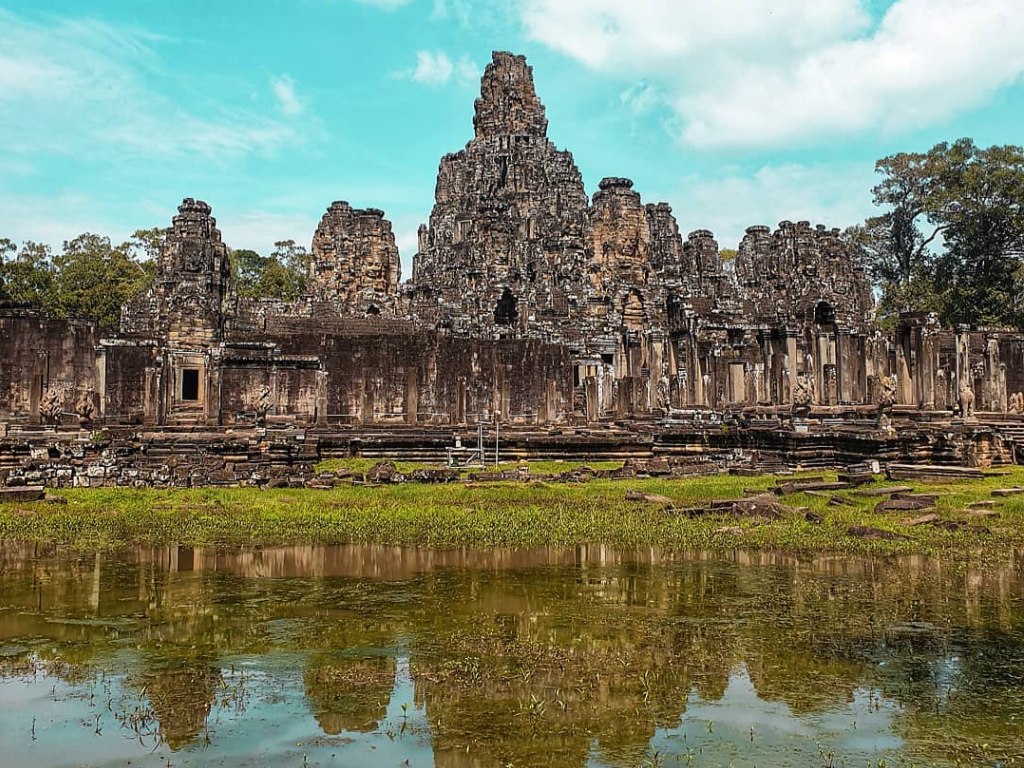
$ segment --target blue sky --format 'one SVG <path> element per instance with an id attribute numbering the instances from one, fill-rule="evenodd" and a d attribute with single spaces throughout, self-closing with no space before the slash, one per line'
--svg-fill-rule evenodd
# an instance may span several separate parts
<path id="1" fill-rule="evenodd" d="M 734 247 L 746 225 L 803 219 L 843 227 L 870 215 L 874 160 L 898 150 L 918 150 L 968 134 L 981 144 L 1019 143 L 1024 116 L 1024 4 L 1017 0 L 701 0 L 247 0 L 0 0 L 0 236 L 53 244 L 88 230 L 122 239 L 138 228 L 167 224 L 183 196 L 208 200 L 229 245 L 267 251 L 275 240 L 290 238 L 308 245 L 321 214 L 334 199 L 384 209 L 395 227 L 407 277 L 418 225 L 430 214 L 438 159 L 468 142 L 480 73 L 494 48 L 526 53 L 548 113 L 552 141 L 573 152 L 590 193 L 604 175 L 630 176 L 647 202 L 671 202 L 683 231 L 712 228 L 723 247 Z"/>

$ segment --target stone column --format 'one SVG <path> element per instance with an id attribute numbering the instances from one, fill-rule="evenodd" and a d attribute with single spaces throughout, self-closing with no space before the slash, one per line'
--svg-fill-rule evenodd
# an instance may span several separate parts
<path id="1" fill-rule="evenodd" d="M 937 375 L 939 364 L 939 329 L 937 321 L 933 324 L 930 317 L 929 322 L 922 330 L 920 349 L 918 357 L 919 376 L 921 383 L 921 391 L 922 395 L 921 404 L 924 409 L 933 410 L 936 406 L 936 395 Z"/>
<path id="2" fill-rule="evenodd" d="M 107 353 L 105 347 L 101 346 L 96 348 L 96 393 L 98 401 L 98 412 L 100 419 L 104 419 L 106 415 L 106 361 Z"/>
<path id="3" fill-rule="evenodd" d="M 326 427 L 328 422 L 328 413 L 329 405 L 328 392 L 329 374 L 327 370 L 321 369 L 316 371 L 315 396 L 315 422 L 318 427 Z"/>
<path id="4" fill-rule="evenodd" d="M 219 425 L 221 421 L 221 389 L 222 383 L 221 348 L 214 348 L 207 357 L 206 372 L 206 381 L 204 411 L 204 422 L 208 425 Z"/>
<path id="5" fill-rule="evenodd" d="M 1007 412 L 1008 408 L 1007 375 L 1007 366 L 1005 362 L 1000 362 L 998 371 L 996 387 L 997 387 L 997 396 L 996 409 L 1003 413 Z"/>
<path id="6" fill-rule="evenodd" d="M 786 331 L 786 352 L 784 364 L 783 387 L 783 402 L 780 404 L 789 404 L 792 400 L 792 394 L 796 379 L 799 373 L 799 363 L 796 332 L 792 331 Z"/>
<path id="7" fill-rule="evenodd" d="M 409 424 L 416 424 L 418 419 L 418 401 L 419 397 L 418 382 L 418 370 L 414 365 L 410 365 L 406 373 L 405 400 L 405 421 Z"/>
<path id="8" fill-rule="evenodd" d="M 39 410 L 42 396 L 48 385 L 48 353 L 44 351 L 38 351 L 34 357 L 29 396 L 29 415 L 32 423 L 43 423 Z"/>
<path id="9" fill-rule="evenodd" d="M 968 326 L 961 325 L 957 327 L 955 340 L 956 348 L 956 381 L 953 390 L 954 399 L 958 398 L 959 389 L 966 384 L 973 387 L 972 375 L 970 364 L 970 332 Z"/>
<path id="10" fill-rule="evenodd" d="M 999 384 L 1000 356 L 999 342 L 997 338 L 989 336 L 985 340 L 985 354 L 984 358 L 985 378 L 983 397 L 983 409 L 993 411 L 1000 410 L 1005 411 L 1005 386 L 1000 388 Z"/>
<path id="11" fill-rule="evenodd" d="M 896 344 L 898 392 L 898 402 L 902 404 L 915 404 L 916 400 L 914 389 L 912 339 L 912 330 L 902 322 L 897 329 Z"/>
<path id="12" fill-rule="evenodd" d="M 554 424 L 557 420 L 557 391 L 556 382 L 549 378 L 545 383 L 545 397 L 543 417 L 543 423 L 548 424 Z"/>
<path id="13" fill-rule="evenodd" d="M 836 404 L 842 403 L 848 399 L 849 386 L 845 380 L 847 375 L 847 371 L 846 356 L 849 339 L 849 337 L 842 335 L 838 324 L 834 326 L 834 358 L 836 385 Z"/>

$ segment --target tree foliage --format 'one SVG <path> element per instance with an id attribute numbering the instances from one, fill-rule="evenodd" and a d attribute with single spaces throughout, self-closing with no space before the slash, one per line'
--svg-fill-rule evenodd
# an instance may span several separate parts
<path id="1" fill-rule="evenodd" d="M 103 332 L 115 330 L 118 325 L 121 307 L 130 299 L 142 292 L 149 284 L 151 275 L 140 263 L 131 258 L 128 244 L 113 246 L 107 237 L 86 233 L 64 243 L 63 252 L 54 258 L 56 299 L 61 313 L 73 316 L 91 317 L 97 320 Z"/>
<path id="2" fill-rule="evenodd" d="M 39 308 L 57 316 L 93 317 L 105 333 L 115 330 L 119 322 L 121 306 L 151 285 L 155 267 L 154 255 L 159 251 L 158 238 L 162 238 L 162 230 L 139 230 L 125 243 L 114 247 L 107 237 L 86 233 L 64 243 L 61 253 L 53 255 L 48 246 L 28 241 L 18 248 L 9 240 L 0 238 L 0 284 L 0 297 L 7 301 Z"/>
<path id="3" fill-rule="evenodd" d="M 50 309 L 56 308 L 54 293 L 54 276 L 49 246 L 29 241 L 23 243 L 20 249 L 10 239 L 2 238 L 0 242 L 0 299 L 18 304 L 23 304 Z"/>
<path id="4" fill-rule="evenodd" d="M 238 296 L 248 298 L 272 298 L 288 301 L 295 301 L 305 292 L 310 259 L 308 252 L 292 240 L 275 242 L 275 250 L 268 256 L 263 256 L 252 250 L 241 249 L 232 252 L 232 264 Z"/>
<path id="5" fill-rule="evenodd" d="M 881 293 L 879 311 L 884 316 L 903 311 L 935 311 L 949 324 L 991 325 L 1024 327 L 1024 268 L 1020 265 L 1024 246 L 1024 150 L 1016 146 L 977 147 L 969 138 L 951 144 L 941 143 L 924 153 L 901 153 L 879 160 L 875 168 L 884 178 L 873 190 L 875 204 L 883 209 L 881 214 L 846 232 L 847 240 L 866 262 Z"/>

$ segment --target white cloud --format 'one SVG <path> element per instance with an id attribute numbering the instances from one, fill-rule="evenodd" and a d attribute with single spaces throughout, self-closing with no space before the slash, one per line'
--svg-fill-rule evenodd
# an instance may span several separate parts
<path id="1" fill-rule="evenodd" d="M 455 63 L 444 50 L 431 51 L 427 50 L 422 50 L 417 53 L 417 66 L 407 76 L 417 82 L 430 86 L 437 86 L 445 84 L 454 79 L 463 84 L 474 82 L 479 76 L 479 69 L 468 55 L 462 55 Z"/>
<path id="2" fill-rule="evenodd" d="M 4 136 L 0 159 L 40 153 L 94 157 L 106 150 L 118 156 L 201 155 L 211 159 L 271 151 L 303 140 L 290 124 L 266 117 L 253 109 L 240 109 L 213 103 L 179 104 L 162 92 L 164 81 L 173 82 L 156 47 L 163 40 L 142 30 L 109 25 L 101 22 L 54 19 L 36 23 L 0 9 L 0 99 L 0 135 Z"/>
<path id="3" fill-rule="evenodd" d="M 861 221 L 874 212 L 870 189 L 876 181 L 871 163 L 836 163 L 800 164 L 764 165 L 751 173 L 730 172 L 714 177 L 689 176 L 685 179 L 677 195 L 673 195 L 675 212 L 684 235 L 697 227 L 713 230 L 722 248 L 736 248 L 748 225 L 761 224 L 773 227 L 782 220 L 809 220 L 814 224 L 843 228 Z"/>
<path id="4" fill-rule="evenodd" d="M 277 100 L 280 111 L 287 116 L 297 116 L 304 111 L 305 105 L 296 93 L 294 80 L 287 74 L 271 78 L 271 88 Z"/>
<path id="5" fill-rule="evenodd" d="M 417 82 L 429 85 L 439 85 L 447 82 L 451 77 L 454 71 L 454 66 L 447 54 L 442 51 L 423 51 L 417 52 L 417 66 L 411 77 Z"/>
<path id="6" fill-rule="evenodd" d="M 806 50 L 864 28 L 868 19 L 857 0 L 775 0 L 771 4 L 758 0 L 696 0 L 634 0 L 628 4 L 617 0 L 520 0 L 521 15 L 529 36 L 590 66 L 643 71 L 680 60 L 746 50 L 769 60 L 785 51 Z"/>
<path id="7" fill-rule="evenodd" d="M 896 0 L 874 24 L 859 0 L 718 0 L 714 3 L 673 0 L 636 0 L 628 5 L 615 0 L 521 0 L 520 15 L 530 37 L 595 69 L 659 81 L 666 91 L 665 102 L 679 116 L 681 139 L 701 148 L 778 146 L 844 134 L 913 129 L 933 124 L 983 103 L 997 90 L 1017 81 L 1024 72 L 1024 5 L 1015 0 Z"/>

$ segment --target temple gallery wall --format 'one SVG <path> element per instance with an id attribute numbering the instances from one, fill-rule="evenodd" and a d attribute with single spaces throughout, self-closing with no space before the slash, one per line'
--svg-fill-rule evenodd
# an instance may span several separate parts
<path id="1" fill-rule="evenodd" d="M 698 229 L 683 237 L 672 209 L 666 203 L 645 203 L 628 178 L 604 178 L 590 197 L 571 154 L 548 141 L 546 112 L 535 91 L 531 69 L 522 57 L 498 51 L 483 75 L 469 144 L 440 160 L 432 214 L 420 231 L 409 280 L 400 284 L 399 253 L 384 211 L 331 202 L 313 236 L 307 295 L 292 303 L 238 297 L 232 283 L 228 249 L 207 202 L 186 198 L 173 217 L 159 257 L 156 280 L 147 293 L 123 308 L 120 332 L 104 338 L 90 321 L 52 319 L 30 309 L 0 306 L 0 420 L 10 429 L 28 425 L 183 428 L 289 427 L 326 430 L 375 426 L 403 428 L 497 423 L 512 428 L 666 430 L 717 419 L 728 427 L 761 424 L 784 430 L 834 428 L 838 423 L 888 434 L 905 419 L 920 423 L 1015 422 L 1024 406 L 1024 336 L 1009 331 L 941 328 L 934 316 L 906 315 L 891 332 L 875 326 L 870 283 L 835 231 L 803 221 L 749 227 L 731 264 L 724 263 L 712 232 Z"/>

